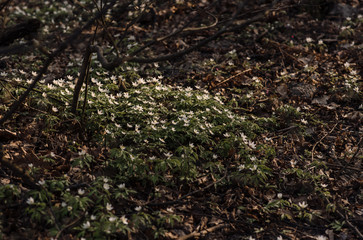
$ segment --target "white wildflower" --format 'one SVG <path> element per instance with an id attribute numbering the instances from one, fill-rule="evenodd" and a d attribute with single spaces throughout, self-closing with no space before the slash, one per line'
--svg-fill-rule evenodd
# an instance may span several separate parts
<path id="1" fill-rule="evenodd" d="M 292 167 L 293 168 L 294 168 L 297 162 L 295 160 L 291 160 L 290 163 Z"/>
<path id="2" fill-rule="evenodd" d="M 250 148 L 255 149 L 256 148 L 256 144 L 253 142 L 252 141 L 248 141 L 248 144 Z"/>
<path id="3" fill-rule="evenodd" d="M 303 202 L 299 202 L 298 204 L 302 209 L 303 207 L 303 209 L 307 207 L 308 205 L 304 200 Z"/>
<path id="4" fill-rule="evenodd" d="M 83 229 L 87 229 L 91 227 L 89 226 L 91 226 L 89 221 L 88 221 L 84 223 L 83 223 L 82 227 Z"/>
<path id="5" fill-rule="evenodd" d="M 33 197 L 29 197 L 26 202 L 26 203 L 30 205 L 34 204 L 34 198 Z"/>
<path id="6" fill-rule="evenodd" d="M 109 203 L 106 204 L 106 208 L 109 212 L 110 211 L 113 209 L 113 206 Z"/>
<path id="7" fill-rule="evenodd" d="M 45 181 L 43 180 L 39 180 L 38 183 L 38 185 L 44 185 L 45 183 Z"/>
<path id="8" fill-rule="evenodd" d="M 85 155 L 86 153 L 86 152 L 83 148 L 79 153 L 78 151 L 78 155 L 81 156 Z"/>
<path id="9" fill-rule="evenodd" d="M 103 186 L 103 187 L 105 190 L 109 190 L 110 186 L 108 183 L 104 183 Z"/>
<path id="10" fill-rule="evenodd" d="M 312 38 L 308 37 L 307 36 L 306 41 L 308 43 L 310 43 L 314 40 Z"/>
<path id="11" fill-rule="evenodd" d="M 231 136 L 229 133 L 224 133 L 223 136 L 227 138 Z"/>
<path id="12" fill-rule="evenodd" d="M 128 219 L 124 216 L 123 216 L 119 219 L 121 220 L 123 224 L 127 225 L 128 223 Z"/>
<path id="13" fill-rule="evenodd" d="M 245 165 L 243 164 L 242 164 L 238 166 L 238 170 L 241 171 L 245 169 Z"/>
<path id="14" fill-rule="evenodd" d="M 173 154 L 169 152 L 170 153 L 164 153 L 164 155 L 168 158 L 166 159 L 170 159 L 173 155 Z"/>
<path id="15" fill-rule="evenodd" d="M 255 171 L 257 169 L 257 165 L 253 165 L 252 169 L 251 167 L 249 168 L 251 171 Z"/>

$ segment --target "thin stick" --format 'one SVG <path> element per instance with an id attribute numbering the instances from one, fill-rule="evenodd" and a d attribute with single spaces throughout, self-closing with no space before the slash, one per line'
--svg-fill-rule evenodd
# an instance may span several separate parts
<path id="1" fill-rule="evenodd" d="M 55 235 L 55 239 L 58 239 L 63 232 L 67 229 L 77 225 L 78 223 L 84 216 L 82 215 L 83 216 L 79 217 L 70 223 L 60 230 L 58 232 L 56 236 Z"/>
<path id="2" fill-rule="evenodd" d="M 324 135 L 319 141 L 315 143 L 312 149 L 311 158 L 312 161 L 314 161 L 314 152 L 317 145 L 322 142 L 323 139 L 327 136 L 332 133 L 336 126 L 338 125 L 339 121 L 332 127 L 332 128 L 329 132 Z"/>
<path id="3" fill-rule="evenodd" d="M 225 80 L 215 85 L 213 89 L 216 88 L 221 85 L 235 78 L 240 75 L 250 71 L 253 69 L 246 69 L 248 70 L 244 70 L 244 71 L 237 74 L 228 78 Z"/>
<path id="4" fill-rule="evenodd" d="M 186 240 L 192 238 L 203 236 L 209 233 L 217 230 L 223 228 L 228 227 L 231 225 L 229 224 L 220 224 L 201 231 L 200 232 L 196 232 L 196 231 L 191 233 L 187 235 L 182 236 L 176 239 L 179 240 Z"/>
<path id="5" fill-rule="evenodd" d="M 347 216 L 344 216 L 338 209 L 337 212 L 342 218 L 344 218 L 348 225 L 358 234 L 361 239 L 363 239 L 363 235 L 356 226 L 355 226 L 349 221 Z"/>

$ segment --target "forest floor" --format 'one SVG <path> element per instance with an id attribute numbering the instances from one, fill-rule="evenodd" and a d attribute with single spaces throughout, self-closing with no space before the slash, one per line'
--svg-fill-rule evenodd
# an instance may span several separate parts
<path id="1" fill-rule="evenodd" d="M 156 63 L 131 63 L 109 74 L 101 72 L 94 75 L 107 76 L 123 74 L 116 85 L 126 85 L 123 92 L 133 87 L 133 76 L 146 79 L 162 75 L 162 84 L 202 91 L 206 89 L 211 96 L 221 96 L 233 113 L 257 124 L 262 129 L 250 135 L 259 148 L 248 142 L 251 150 L 248 154 L 265 159 L 257 166 L 269 173 L 260 179 L 242 181 L 231 172 L 243 173 L 243 151 L 230 147 L 215 175 L 201 171 L 190 179 L 173 180 L 178 174 L 169 169 L 163 178 L 171 180 L 169 185 L 161 180 L 155 180 L 156 184 L 145 183 L 133 174 L 100 181 L 112 205 L 108 216 L 97 212 L 101 200 L 90 194 L 83 204 L 72 205 L 72 194 L 82 196 L 99 177 L 118 175 L 102 164 L 113 156 L 111 142 L 97 143 L 90 125 L 85 131 L 84 116 L 79 118 L 69 114 L 60 116 L 56 105 L 45 107 L 36 100 L 47 95 L 63 100 L 48 102 L 60 104 L 65 99 L 47 93 L 39 87 L 37 95 L 32 95 L 0 129 L 0 141 L 2 148 L 0 206 L 0 236 L 4 239 L 69 239 L 86 238 L 171 239 L 363 239 L 363 173 L 362 169 L 363 107 L 362 103 L 363 49 L 363 6 L 357 1 L 344 1 L 325 12 L 314 6 L 284 1 L 269 12 L 269 16 L 246 27 L 221 34 L 218 38 L 185 55 Z M 208 1 L 192 2 L 178 3 L 168 2 L 155 7 L 128 28 L 126 42 L 134 46 L 168 34 L 190 21 L 190 29 L 148 47 L 139 56 L 157 56 L 181 51 L 216 33 L 216 27 L 201 28 L 200 22 L 208 26 L 218 19 L 217 28 L 221 28 L 237 8 L 235 1 L 219 1 L 214 5 Z M 80 10 L 92 6 L 92 1 L 80 1 L 79 5 L 61 1 L 52 7 L 32 1 L 26 4 L 14 0 L 3 11 L 14 25 L 24 16 L 41 18 L 41 44 L 49 51 L 54 50 L 76 26 L 82 26 L 88 19 Z M 39 71 L 46 54 L 38 50 L 19 56 L 1 56 L 0 118 L 2 117 Z M 42 84 L 46 85 L 57 79 L 73 80 L 80 68 L 87 40 L 93 37 L 96 27 L 86 31 L 51 64 Z M 113 43 L 107 38 L 110 32 L 116 39 L 124 33 L 126 25 L 116 23 L 126 16 L 122 15 L 113 22 L 108 22 L 110 30 L 96 35 L 96 41 L 111 49 Z M 269 6 L 250 3 L 245 5 L 235 22 L 251 18 Z M 115 216 L 121 220 L 112 231 L 99 226 L 92 228 L 93 210 L 101 223 L 107 217 L 111 227 Z M 196 139 L 198 159 L 207 159 L 202 146 L 203 139 Z M 126 183 L 129 194 L 109 190 L 112 181 L 123 189 Z M 82 160 L 86 167 L 75 166 L 74 162 L 86 152 L 91 161 Z M 157 150 L 138 150 L 139 158 Z M 60 177 L 68 190 L 53 190 L 60 186 Z M 139 143 L 122 142 L 128 150 Z M 35 189 L 29 181 L 34 182 L 44 190 Z M 30 209 L 38 199 L 38 210 Z M 64 214 L 62 208 L 78 212 Z M 156 171 L 155 166 L 150 164 L 150 171 Z M 176 217 L 165 220 L 169 213 Z M 168 152 L 159 151 L 169 159 Z M 163 145 L 160 149 L 172 149 Z M 45 215 L 52 220 L 44 220 Z"/>

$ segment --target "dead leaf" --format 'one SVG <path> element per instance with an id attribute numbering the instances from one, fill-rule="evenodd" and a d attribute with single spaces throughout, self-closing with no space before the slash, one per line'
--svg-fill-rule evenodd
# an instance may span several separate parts
<path id="1" fill-rule="evenodd" d="M 276 92 L 282 96 L 283 98 L 284 96 L 284 98 L 288 96 L 288 86 L 284 83 L 281 84 L 277 87 Z"/>

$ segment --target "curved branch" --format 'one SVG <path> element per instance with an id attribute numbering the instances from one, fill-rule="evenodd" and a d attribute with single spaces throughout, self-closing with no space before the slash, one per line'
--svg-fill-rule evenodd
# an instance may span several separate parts
<path id="1" fill-rule="evenodd" d="M 264 18 L 265 16 L 264 14 L 260 14 L 250 19 L 246 20 L 242 23 L 240 25 L 229 28 L 230 24 L 228 24 L 216 33 L 213 35 L 201 41 L 197 44 L 191 47 L 181 51 L 171 54 L 161 56 L 154 58 L 141 58 L 133 57 L 115 58 L 112 62 L 108 62 L 106 58 L 103 55 L 103 50 L 98 46 L 92 47 L 93 51 L 97 52 L 97 56 L 103 67 L 108 70 L 112 70 L 120 65 L 124 62 L 147 63 L 166 61 L 178 58 L 191 52 L 199 48 L 216 39 L 223 34 L 228 32 L 232 32 L 243 28 L 247 26 Z"/>
<path id="2" fill-rule="evenodd" d="M 206 12 L 206 13 L 211 16 L 216 20 L 210 25 L 201 27 L 197 27 L 193 28 L 195 27 L 186 28 L 182 30 L 183 32 L 192 31 L 196 31 L 205 30 L 215 27 L 218 23 L 219 21 L 217 17 L 210 13 Z"/>
<path id="3" fill-rule="evenodd" d="M 211 14 L 207 12 L 206 13 L 213 16 L 216 20 L 212 25 L 206 27 L 196 28 L 188 28 L 188 27 L 197 16 L 197 15 L 192 17 L 191 19 L 180 28 L 167 35 L 160 37 L 159 37 L 154 40 L 147 43 L 143 46 L 134 51 L 129 55 L 131 56 L 135 56 L 140 52 L 150 46 L 158 42 L 160 42 L 171 37 L 183 32 L 193 31 L 200 30 L 204 30 L 215 27 L 216 26 L 218 22 L 218 18 Z M 217 0 L 215 1 L 209 5 L 209 7 L 214 6 L 217 2 L 219 0 Z"/>

